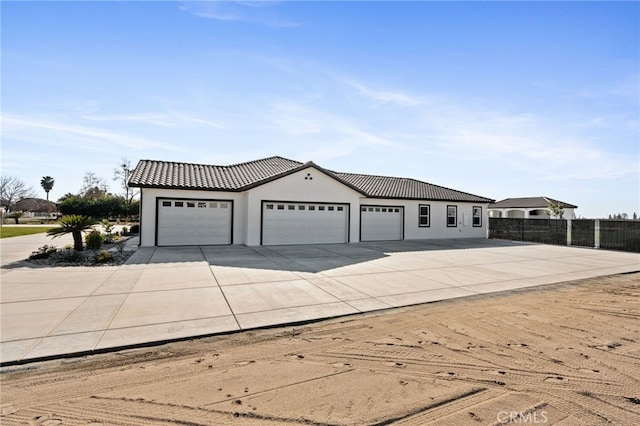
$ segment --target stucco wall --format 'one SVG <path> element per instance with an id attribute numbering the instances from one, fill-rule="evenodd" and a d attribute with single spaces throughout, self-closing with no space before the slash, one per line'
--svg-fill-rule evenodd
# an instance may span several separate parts
<path id="1" fill-rule="evenodd" d="M 156 201 L 158 197 L 200 199 L 233 200 L 233 244 L 260 245 L 262 201 L 271 201 L 345 203 L 349 205 L 349 242 L 354 243 L 360 242 L 360 205 L 400 206 L 404 207 L 404 239 L 414 239 L 447 238 L 483 238 L 487 237 L 488 221 L 488 204 L 474 203 L 407 200 L 373 199 L 366 198 L 356 191 L 313 168 L 309 168 L 240 193 L 230 192 L 142 188 L 141 246 L 154 246 L 156 229 Z M 430 205 L 430 227 L 422 227 L 418 226 L 419 207 L 422 203 Z M 458 206 L 457 227 L 447 227 L 447 205 Z M 472 214 L 474 205 L 482 208 L 482 227 L 474 227 Z M 468 223 L 464 223 L 465 214 L 468 214 Z"/>
<path id="2" fill-rule="evenodd" d="M 405 211 L 404 224 L 404 238 L 408 240 L 413 239 L 456 238 L 483 238 L 487 237 L 488 221 L 488 204 L 474 203 L 409 200 L 397 200 L 362 198 L 361 203 L 366 205 L 403 206 Z M 430 205 L 430 227 L 419 227 L 419 205 Z M 447 209 L 449 205 L 457 206 L 457 227 L 447 227 Z M 482 208 L 482 227 L 473 227 L 472 214 L 474 205 Z M 464 224 L 464 213 L 468 214 L 468 224 Z"/>
<path id="3" fill-rule="evenodd" d="M 246 223 L 246 195 L 242 193 L 211 191 L 183 190 L 167 189 L 142 188 L 141 195 L 141 235 L 140 246 L 155 246 L 156 218 L 156 201 L 158 197 L 165 198 L 183 198 L 196 200 L 203 199 L 228 200 L 233 201 L 233 244 L 244 244 L 246 233 L 244 224 Z"/>
<path id="4" fill-rule="evenodd" d="M 359 242 L 359 201 L 361 194 L 319 171 L 311 167 L 249 190 L 247 194 L 247 207 L 248 212 L 246 245 L 260 245 L 261 217 L 262 201 L 320 202 L 348 203 L 350 218 L 350 242 Z"/>

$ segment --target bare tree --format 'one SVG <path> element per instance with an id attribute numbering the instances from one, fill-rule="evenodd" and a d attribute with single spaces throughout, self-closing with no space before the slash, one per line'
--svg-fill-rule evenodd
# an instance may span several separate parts
<path id="1" fill-rule="evenodd" d="M 6 209 L 6 211 L 10 211 L 16 202 L 24 198 L 35 197 L 35 192 L 32 187 L 28 187 L 23 181 L 14 176 L 0 176 L 0 205 Z"/>
<path id="2" fill-rule="evenodd" d="M 125 193 L 125 199 L 129 205 L 133 199 L 138 193 L 138 192 L 128 186 L 128 182 L 131 176 L 133 170 L 131 166 L 131 162 L 127 158 L 122 158 L 120 163 L 118 167 L 114 169 L 114 175 L 113 180 L 118 182 L 121 186 Z"/>
<path id="3" fill-rule="evenodd" d="M 90 171 L 85 173 L 83 180 L 83 185 L 80 191 L 80 195 L 85 198 L 93 199 L 102 197 L 106 195 L 108 190 L 108 187 L 105 180 L 103 178 L 99 177 L 93 172 Z"/>

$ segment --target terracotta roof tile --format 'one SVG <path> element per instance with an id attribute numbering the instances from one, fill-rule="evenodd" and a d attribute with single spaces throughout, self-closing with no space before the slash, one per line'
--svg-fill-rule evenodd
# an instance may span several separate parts
<path id="1" fill-rule="evenodd" d="M 561 201 L 556 200 L 548 197 L 525 197 L 521 198 L 508 198 L 490 205 L 489 208 L 547 208 L 550 202 L 556 204 L 560 204 L 566 208 L 577 208 L 577 206 Z"/>
<path id="2" fill-rule="evenodd" d="M 128 184 L 133 187 L 142 187 L 236 191 L 241 191 L 261 184 L 295 171 L 307 165 L 314 167 L 342 182 L 370 198 L 385 198 L 431 200 L 489 203 L 491 199 L 419 181 L 414 179 L 335 172 L 321 168 L 312 163 L 304 163 L 275 156 L 267 158 L 228 166 L 207 165 L 147 160 L 141 160 L 132 173 Z"/>

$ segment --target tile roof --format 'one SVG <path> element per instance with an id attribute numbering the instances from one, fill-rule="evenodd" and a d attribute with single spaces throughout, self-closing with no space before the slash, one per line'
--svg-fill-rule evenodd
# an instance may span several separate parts
<path id="1" fill-rule="evenodd" d="M 324 169 L 311 162 L 304 163 L 276 156 L 248 162 L 227 166 L 206 165 L 148 160 L 141 160 L 133 171 L 128 186 L 137 187 L 234 191 L 243 191 L 295 172 L 307 167 L 313 167 L 370 198 L 385 198 L 454 201 L 489 203 L 495 200 L 412 179 L 336 172 Z"/>
<path id="2" fill-rule="evenodd" d="M 551 198 L 542 196 L 543 197 L 508 198 L 492 204 L 488 207 L 491 209 L 496 208 L 547 208 L 550 203 L 559 204 L 566 208 L 577 208 L 577 206 L 561 201 L 556 200 Z"/>

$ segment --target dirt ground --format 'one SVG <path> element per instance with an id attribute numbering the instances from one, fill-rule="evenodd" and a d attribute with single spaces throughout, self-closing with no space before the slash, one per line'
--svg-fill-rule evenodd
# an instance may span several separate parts
<path id="1" fill-rule="evenodd" d="M 322 425 L 423 425 L 552 424 L 557 425 L 640 424 L 640 273 L 572 282 L 521 291 L 441 302 L 308 324 L 232 334 L 93 356 L 2 369 L 0 424 L 65 425 L 219 425 L 230 424 L 263 425 L 287 424 Z"/>

